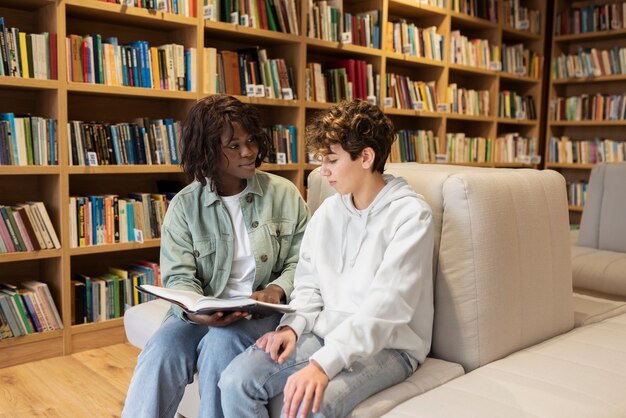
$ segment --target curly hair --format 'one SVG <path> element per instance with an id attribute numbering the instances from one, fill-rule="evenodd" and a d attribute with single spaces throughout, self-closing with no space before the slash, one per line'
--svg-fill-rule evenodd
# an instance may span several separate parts
<path id="1" fill-rule="evenodd" d="M 364 101 L 355 99 L 351 101 L 344 101 L 315 116 L 306 128 L 306 143 L 309 150 L 318 158 L 328 154 L 331 144 L 339 144 L 350 156 L 353 161 L 360 155 L 365 148 L 370 147 L 375 151 L 375 157 L 371 172 L 377 171 L 383 174 L 385 164 L 390 152 L 392 143 L 395 139 L 394 127 L 391 121 L 379 108 Z"/>
<path id="2" fill-rule="evenodd" d="M 269 137 L 261 127 L 259 115 L 257 110 L 233 97 L 225 95 L 212 95 L 199 100 L 190 110 L 185 121 L 180 141 L 181 153 L 181 167 L 190 180 L 198 180 L 204 187 L 207 177 L 211 179 L 211 187 L 215 190 L 220 188 L 220 174 L 218 162 L 223 154 L 221 140 L 222 135 L 227 131 L 231 136 L 234 131 L 233 125 L 237 124 L 253 138 L 260 148 L 254 166 L 259 167 L 267 154 L 269 146 Z"/>

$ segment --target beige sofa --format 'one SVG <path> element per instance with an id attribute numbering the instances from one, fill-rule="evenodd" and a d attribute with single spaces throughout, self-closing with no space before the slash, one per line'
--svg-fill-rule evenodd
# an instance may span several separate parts
<path id="1" fill-rule="evenodd" d="M 405 178 L 429 203 L 433 210 L 436 234 L 433 279 L 435 283 L 435 317 L 432 351 L 426 362 L 405 382 L 381 392 L 361 403 L 350 416 L 356 417 L 403 416 L 500 416 L 531 415 L 523 409 L 515 409 L 517 399 L 532 402 L 543 399 L 538 396 L 523 397 L 530 391 L 518 385 L 515 378 L 497 380 L 498 376 L 513 376 L 517 366 L 520 375 L 537 377 L 532 394 L 543 393 L 541 372 L 551 371 L 558 380 L 579 381 L 576 391 L 593 394 L 595 401 L 585 412 L 593 412 L 593 416 L 609 416 L 624 407 L 625 399 L 615 399 L 614 391 L 598 391 L 600 377 L 595 377 L 594 360 L 603 367 L 608 359 L 617 360 L 626 365 L 626 328 L 623 317 L 614 318 L 624 309 L 621 304 L 592 298 L 581 300 L 573 299 L 567 206 L 564 179 L 553 171 L 477 169 L 459 167 L 410 164 L 390 164 L 387 172 Z M 129 342 L 141 347 L 159 323 L 166 306 L 158 301 L 131 308 L 124 317 Z M 313 211 L 331 191 L 318 172 L 314 171 L 309 178 L 307 201 Z M 592 365 L 586 370 L 569 373 L 559 357 L 563 351 L 579 353 Z M 179 412 L 188 418 L 197 415 L 198 389 L 189 386 Z M 542 411 L 541 405 L 533 405 L 532 416 L 555 416 L 551 406 Z M 590 338 L 598 333 L 599 340 L 580 349 L 577 337 Z M 626 392 L 626 382 L 615 376 L 610 386 Z M 583 309 L 577 316 L 577 324 L 593 324 L 571 331 L 575 324 L 574 306 Z M 492 401 L 478 402 L 466 394 L 476 394 Z M 276 417 L 281 402 L 272 402 L 272 415 Z M 558 393 L 558 386 L 545 384 Z M 611 333 L 606 327 L 621 330 Z"/>
<path id="2" fill-rule="evenodd" d="M 587 197 L 579 231 L 573 232 L 572 254 L 573 280 L 574 288 L 579 292 L 598 295 L 614 299 L 626 300 L 626 186 L 626 163 L 605 163 L 598 165 L 592 170 L 589 183 Z"/>

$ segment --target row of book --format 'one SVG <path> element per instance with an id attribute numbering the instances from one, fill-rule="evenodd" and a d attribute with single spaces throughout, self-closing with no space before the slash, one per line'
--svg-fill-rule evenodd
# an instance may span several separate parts
<path id="1" fill-rule="evenodd" d="M 502 44 L 502 65 L 501 71 L 529 77 L 537 79 L 540 79 L 542 75 L 543 62 L 543 58 L 540 54 L 525 48 L 523 44 L 510 45 Z"/>
<path id="2" fill-rule="evenodd" d="M 605 95 L 601 94 L 591 95 L 584 94 L 580 96 L 573 96 L 565 98 L 558 97 L 550 101 L 549 114 L 550 120 L 557 121 L 572 121 L 593 120 L 597 121 L 610 120 L 626 120 L 626 94 L 620 95 Z"/>
<path id="3" fill-rule="evenodd" d="M 38 34 L 29 34 L 21 31 L 15 27 L 7 27 L 3 17 L 0 17 L 0 76 L 6 76 L 41 79 L 57 79 L 57 34 L 45 32 Z"/>
<path id="4" fill-rule="evenodd" d="M 309 12 L 307 22 L 308 25 L 307 36 L 311 38 L 357 45 L 373 48 L 380 48 L 380 28 L 381 14 L 380 10 L 374 10 L 366 11 L 354 14 L 349 12 L 343 12 L 343 0 L 328 0 L 318 1 L 314 3 L 310 0 L 309 3 Z"/>
<path id="5" fill-rule="evenodd" d="M 61 248 L 60 242 L 50 218 L 43 202 L 26 202 L 14 205 L 0 205 L 0 253 L 5 253 L 35 251 L 49 249 L 57 249 Z"/>
<path id="6" fill-rule="evenodd" d="M 392 144 L 388 162 L 408 162 L 431 163 L 438 162 L 437 156 L 443 160 L 443 156 L 438 153 L 439 140 L 434 134 L 432 130 L 416 130 L 405 129 L 396 131 L 396 139 Z"/>
<path id="7" fill-rule="evenodd" d="M 626 48 L 620 48 L 616 46 L 609 50 L 603 50 L 599 51 L 595 48 L 587 48 L 579 47 L 577 54 L 566 54 L 562 53 L 553 60 L 551 70 L 553 79 L 583 78 L 626 74 Z"/>
<path id="8" fill-rule="evenodd" d="M 380 79 L 379 75 L 374 72 L 372 65 L 363 60 L 345 59 L 326 62 L 324 71 L 321 63 L 308 63 L 306 70 L 306 86 L 305 90 L 306 100 L 321 102 L 336 102 L 357 98 L 377 103 L 376 97 L 379 97 Z"/>
<path id="9" fill-rule="evenodd" d="M 35 116 L 10 113 L 0 113 L 0 165 L 58 165 L 58 143 L 57 124 L 55 120 Z"/>
<path id="10" fill-rule="evenodd" d="M 580 181 L 575 181 L 567 184 L 568 204 L 574 206 L 583 207 L 586 201 L 588 188 L 588 183 Z"/>
<path id="11" fill-rule="evenodd" d="M 444 51 L 444 36 L 437 33 L 437 28 L 434 26 L 422 29 L 417 27 L 414 23 L 407 23 L 404 19 L 399 22 L 387 22 L 387 50 L 399 53 L 407 54 L 412 56 L 440 61 L 443 61 Z"/>
<path id="12" fill-rule="evenodd" d="M 66 59 L 68 72 L 67 81 L 101 84 L 113 86 L 125 86 L 150 88 L 162 90 L 196 91 L 196 49 L 173 43 L 152 47 L 145 41 L 139 41 L 131 42 L 126 45 L 120 45 L 116 37 L 103 38 L 100 34 L 88 34 L 83 36 L 71 34 L 66 37 Z"/>
<path id="13" fill-rule="evenodd" d="M 34 280 L 22 281 L 19 286 L 7 283 L 0 283 L 0 339 L 4 339 L 55 330 L 63 328 L 63 323 L 53 298 L 46 283 Z"/>
<path id="14" fill-rule="evenodd" d="M 485 39 L 469 39 L 465 36 L 461 35 L 460 31 L 456 30 L 451 32 L 450 57 L 450 62 L 456 64 L 486 69 L 499 70 L 501 66 L 500 61 L 500 48 L 494 45 L 490 45 L 489 41 Z"/>
<path id="15" fill-rule="evenodd" d="M 197 0 L 99 0 L 105 2 L 124 5 L 125 6 L 131 6 L 151 10 L 159 11 L 187 17 L 196 17 L 197 4 Z"/>
<path id="16" fill-rule="evenodd" d="M 152 120 L 148 118 L 139 118 L 130 123 L 113 124 L 102 122 L 69 121 L 67 125 L 69 142 L 69 165 L 87 165 L 166 164 L 180 164 L 180 140 L 182 131 L 181 122 L 169 118 Z"/>
<path id="17" fill-rule="evenodd" d="M 626 16 L 626 1 L 617 1 L 609 3 L 593 3 L 580 7 L 569 7 L 557 13 L 555 21 L 555 35 L 561 35 L 586 33 L 603 31 L 616 30 L 624 28 L 624 19 Z"/>
<path id="18" fill-rule="evenodd" d="M 453 11 L 488 20 L 493 23 L 498 23 L 498 4 L 497 0 L 452 0 L 452 9 Z"/>
<path id="19" fill-rule="evenodd" d="M 297 35 L 299 34 L 298 11 L 296 0 L 204 0 L 203 16 L 205 20 L 225 22 L 258 29 L 263 29 Z"/>
<path id="20" fill-rule="evenodd" d="M 154 297 L 138 291 L 135 286 L 146 284 L 158 286 L 162 286 L 159 265 L 152 261 L 140 260 L 124 268 L 110 267 L 104 273 L 95 275 L 75 274 L 71 283 L 71 314 L 72 326 L 87 323 L 102 322 L 106 320 L 123 317 L 126 310 L 133 306 L 155 299 Z"/>
<path id="21" fill-rule="evenodd" d="M 462 133 L 449 133 L 443 138 L 436 137 L 431 130 L 398 130 L 396 134 L 396 141 L 391 145 L 390 162 L 448 163 L 512 163 L 539 164 L 541 160 L 539 154 L 539 145 L 536 137 L 521 136 L 517 133 L 508 133 L 498 136 L 495 140 L 481 137 L 469 137 Z"/>
<path id="22" fill-rule="evenodd" d="M 522 96 L 513 91 L 504 90 L 499 93 L 498 117 L 503 118 L 525 119 L 532 120 L 536 120 L 537 118 L 534 96 L 528 95 Z"/>
<path id="23" fill-rule="evenodd" d="M 491 157 L 493 162 L 508 163 L 539 164 L 541 161 L 538 138 L 530 136 L 523 136 L 516 132 L 500 134 L 494 141 L 493 148 L 491 152 Z"/>
<path id="24" fill-rule="evenodd" d="M 386 82 L 387 90 L 385 106 L 401 109 L 411 109 L 420 111 L 437 112 L 437 100 L 436 85 L 434 81 L 429 82 L 413 81 L 408 77 L 391 73 L 386 73 Z"/>
<path id="25" fill-rule="evenodd" d="M 256 46 L 238 49 L 232 51 L 224 50 L 218 53 L 216 48 L 205 48 L 206 80 L 205 91 L 209 93 L 220 93 L 290 100 L 296 99 L 296 92 L 295 79 L 292 67 L 288 66 L 285 60 L 281 58 L 275 59 L 269 59 L 266 50 Z"/>
<path id="26" fill-rule="evenodd" d="M 466 115 L 479 116 L 489 116 L 490 112 L 490 95 L 488 90 L 482 90 L 478 91 L 470 89 L 459 88 L 456 83 L 452 83 L 447 87 L 446 94 L 446 101 L 449 105 L 449 112 Z"/>
<path id="27" fill-rule="evenodd" d="M 506 26 L 519 30 L 527 31 L 533 34 L 541 34 L 541 12 L 522 5 L 520 5 L 520 0 L 503 0 L 503 21 Z"/>
<path id="28" fill-rule="evenodd" d="M 146 239 L 160 238 L 162 223 L 168 206 L 173 194 L 130 193 L 127 198 L 123 199 L 116 195 L 71 196 L 69 205 L 70 231 L 70 244 L 71 248 L 105 244 L 132 242 L 142 242 Z"/>
<path id="29" fill-rule="evenodd" d="M 593 164 L 607 162 L 624 162 L 626 153 L 626 141 L 597 137 L 591 140 L 572 140 L 566 136 L 560 137 L 551 137 L 548 142 L 548 161 L 552 163 L 583 164 Z"/>
<path id="30" fill-rule="evenodd" d="M 282 125 L 279 124 L 265 128 L 270 140 L 270 144 L 268 154 L 265 162 L 277 164 L 294 164 L 298 163 L 297 140 L 296 127 L 292 125 Z"/>

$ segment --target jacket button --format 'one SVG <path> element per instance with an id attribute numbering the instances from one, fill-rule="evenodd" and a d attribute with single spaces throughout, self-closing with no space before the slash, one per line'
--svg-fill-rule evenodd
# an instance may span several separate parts
<path id="1" fill-rule="evenodd" d="M 260 257 L 260 258 L 262 262 L 266 262 L 268 260 L 268 256 L 264 254 Z"/>
<path id="2" fill-rule="evenodd" d="M 199 257 L 200 254 L 198 250 L 194 250 L 194 255 L 196 258 Z"/>
<path id="3" fill-rule="evenodd" d="M 253 227 L 251 228 L 256 228 L 258 227 L 258 223 L 257 221 L 253 221 L 251 225 Z"/>
<path id="4" fill-rule="evenodd" d="M 253 196 L 249 194 L 249 195 L 246 196 L 246 201 L 247 203 L 251 203 L 253 200 Z"/>

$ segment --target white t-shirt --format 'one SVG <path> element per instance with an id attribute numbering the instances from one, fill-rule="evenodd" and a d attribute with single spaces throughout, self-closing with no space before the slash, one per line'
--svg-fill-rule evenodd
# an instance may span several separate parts
<path id="1" fill-rule="evenodd" d="M 238 194 L 233 196 L 222 196 L 221 199 L 230 216 L 233 226 L 234 236 L 235 234 L 233 259 L 231 271 L 227 284 L 220 298 L 249 297 L 252 293 L 256 267 L 253 252 L 252 254 L 251 245 L 244 222 L 243 215 L 239 199 L 244 194 L 245 190 Z"/>

